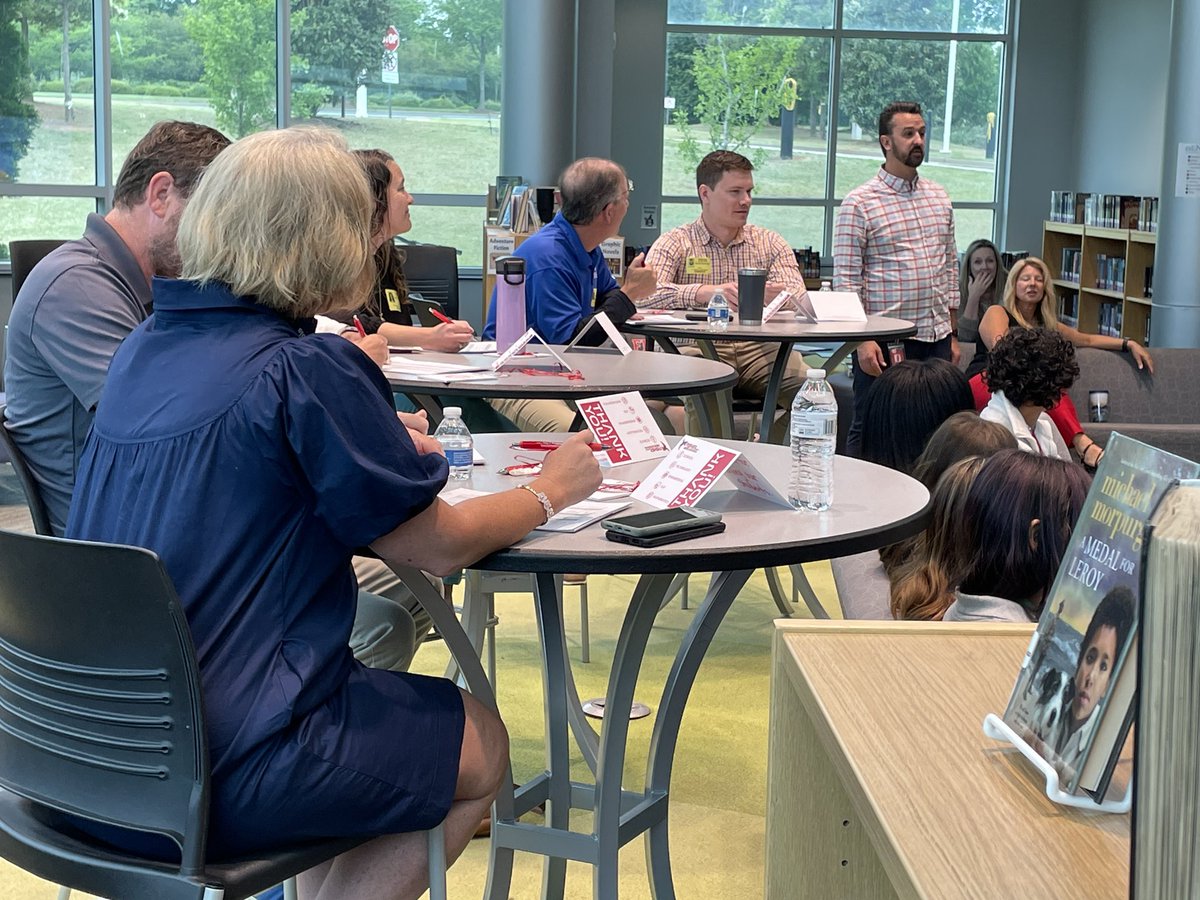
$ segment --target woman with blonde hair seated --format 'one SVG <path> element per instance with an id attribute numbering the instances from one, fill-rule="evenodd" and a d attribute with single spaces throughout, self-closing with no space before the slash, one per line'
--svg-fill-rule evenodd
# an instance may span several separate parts
<path id="1" fill-rule="evenodd" d="M 370 192 L 361 167 L 335 132 L 301 128 L 257 133 L 232 144 L 207 170 L 179 222 L 182 279 L 154 281 L 154 314 L 126 339 L 114 357 L 80 465 L 67 536 L 144 546 L 160 555 L 182 601 L 195 645 L 207 710 L 212 784 L 208 846 L 212 859 L 244 856 L 310 840 L 361 836 L 367 842 L 301 876 L 301 893 L 309 898 L 417 898 L 427 886 L 424 830 L 444 820 L 448 858 L 458 857 L 508 773 L 507 734 L 498 716 L 445 679 L 367 668 L 355 661 L 347 645 L 355 609 L 354 548 L 370 545 L 387 563 L 450 573 L 512 542 L 600 485 L 600 474 L 582 432 L 563 443 L 528 486 L 450 506 L 438 499 L 449 470 L 435 440 L 404 430 L 395 413 L 387 380 L 369 358 L 337 335 L 310 335 L 315 315 L 359 301 L 373 281 Z"/>
<path id="2" fill-rule="evenodd" d="M 1086 347 L 1130 353 L 1139 367 L 1154 371 L 1152 356 L 1136 340 L 1082 332 L 1059 321 L 1057 317 L 1057 302 L 1049 269 L 1041 259 L 1030 257 L 1017 261 L 1009 274 L 1001 304 L 987 309 L 980 321 L 978 330 L 981 343 L 991 351 L 1001 336 L 1016 328 L 1040 328 L 1058 332 L 1076 348 Z M 1103 449 L 1084 433 L 1073 401 L 1063 392 L 1058 402 L 1048 407 L 1048 414 L 1065 442 L 1074 449 L 1086 467 L 1095 468 L 1103 454 Z M 986 361 L 977 356 L 968 369 L 977 409 L 982 410 L 989 401 L 987 386 L 979 377 Z"/>

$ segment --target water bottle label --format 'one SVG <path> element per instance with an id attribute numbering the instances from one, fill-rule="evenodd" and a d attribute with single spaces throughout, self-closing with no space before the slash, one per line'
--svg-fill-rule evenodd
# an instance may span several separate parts
<path id="1" fill-rule="evenodd" d="M 836 435 L 836 413 L 813 410 L 808 410 L 804 414 L 793 418 L 793 430 L 795 435 L 805 438 L 821 438 Z"/>
<path id="2" fill-rule="evenodd" d="M 473 450 L 470 448 L 457 448 L 453 449 L 445 448 L 445 456 L 451 468 L 455 468 L 473 465 Z"/>

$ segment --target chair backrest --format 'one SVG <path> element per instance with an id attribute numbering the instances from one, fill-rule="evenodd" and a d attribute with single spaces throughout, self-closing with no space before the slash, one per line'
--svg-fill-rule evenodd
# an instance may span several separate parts
<path id="1" fill-rule="evenodd" d="M 0 405 L 0 447 L 7 456 L 12 465 L 20 483 L 29 509 L 34 529 L 39 535 L 52 535 L 52 531 L 48 513 L 41 495 L 40 488 L 20 449 L 13 440 L 6 423 L 6 405 Z"/>
<path id="2" fill-rule="evenodd" d="M 459 296 L 457 250 L 452 247 L 423 244 L 410 244 L 401 248 L 404 255 L 403 272 L 410 292 L 419 293 L 425 300 L 438 302 L 446 314 L 452 318 L 459 318 Z"/>
<path id="3" fill-rule="evenodd" d="M 208 810 L 208 760 L 198 668 L 188 626 L 174 588 L 158 557 L 146 549 L 0 531 L 0 787 L 51 808 L 101 822 L 171 836 L 183 849 L 183 873 L 200 871 L 204 858 Z"/>
<path id="4" fill-rule="evenodd" d="M 444 308 L 439 302 L 421 297 L 410 295 L 409 300 L 414 309 L 421 326 L 431 328 L 437 326 L 443 322 L 434 314 L 434 310 L 444 313 Z"/>
<path id="5" fill-rule="evenodd" d="M 9 242 L 12 273 L 12 296 L 15 298 L 26 278 L 35 265 L 53 250 L 64 243 L 64 240 L 46 239 L 39 240 L 22 240 Z"/>

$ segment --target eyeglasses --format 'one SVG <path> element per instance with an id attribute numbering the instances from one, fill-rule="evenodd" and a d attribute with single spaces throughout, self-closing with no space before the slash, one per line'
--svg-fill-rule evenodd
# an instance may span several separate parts
<path id="1" fill-rule="evenodd" d="M 634 183 L 632 179 L 627 179 L 627 183 L 628 193 L 632 193 L 634 190 Z"/>

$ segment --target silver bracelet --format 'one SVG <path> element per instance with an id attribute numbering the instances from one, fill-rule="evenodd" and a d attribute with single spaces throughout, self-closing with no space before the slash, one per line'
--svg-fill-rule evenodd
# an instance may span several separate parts
<path id="1" fill-rule="evenodd" d="M 545 520 L 542 524 L 549 521 L 556 514 L 551 502 L 545 493 L 534 488 L 527 484 L 521 484 L 518 488 L 526 491 L 533 495 L 539 502 L 544 510 Z"/>

